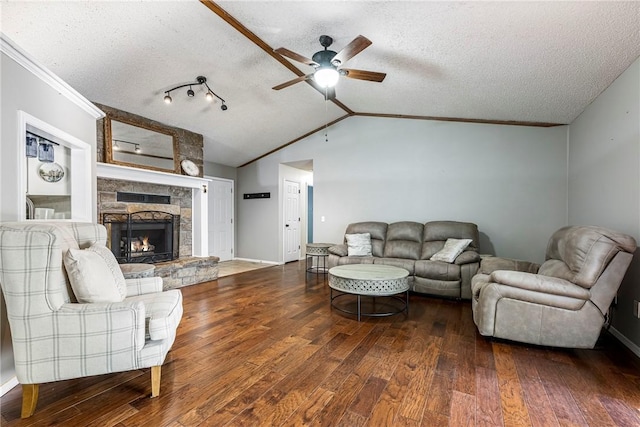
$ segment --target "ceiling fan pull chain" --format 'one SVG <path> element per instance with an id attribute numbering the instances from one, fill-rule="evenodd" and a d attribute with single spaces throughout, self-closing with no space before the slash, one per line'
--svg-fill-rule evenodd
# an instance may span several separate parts
<path id="1" fill-rule="evenodd" d="M 327 97 L 328 93 L 328 89 L 329 88 L 325 87 L 325 135 L 325 142 L 328 142 L 328 99 Z"/>

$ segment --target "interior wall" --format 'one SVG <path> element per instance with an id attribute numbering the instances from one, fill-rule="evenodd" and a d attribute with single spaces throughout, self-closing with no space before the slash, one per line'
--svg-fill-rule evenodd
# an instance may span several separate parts
<path id="1" fill-rule="evenodd" d="M 640 243 L 640 59 L 638 59 L 570 125 L 569 150 L 569 177 L 568 208 L 570 224 L 591 224 L 607 227 L 631 235 Z M 640 301 L 640 251 L 636 251 L 632 264 L 618 293 L 618 305 L 613 309 L 612 326 L 640 349 L 640 319 L 633 317 L 633 300 Z"/>
<path id="2" fill-rule="evenodd" d="M 18 138 L 18 111 L 21 110 L 91 145 L 93 157 L 95 156 L 96 132 L 96 120 L 86 111 L 20 65 L 3 52 L 0 57 L 0 90 L 2 94 L 0 102 L 0 178 L 3 183 L 16 183 L 17 169 L 17 159 L 25 159 L 23 146 L 15 143 Z M 13 358 L 9 329 L 3 302 L 0 318 L 1 343 L 0 356 L 0 385 L 3 385 L 14 377 Z M 18 185 L 3 185 L 0 194 L 0 222 L 18 220 L 25 207 L 18 204 L 20 190 Z M 93 186 L 91 206 L 95 217 L 96 196 L 95 183 L 95 165 L 91 165 Z"/>
<path id="3" fill-rule="evenodd" d="M 423 222 L 434 220 L 454 220 L 475 222 L 480 227 L 482 252 L 542 262 L 549 235 L 567 222 L 567 126 L 545 128 L 414 120 L 352 117 L 329 128 L 327 143 L 323 133 L 315 134 L 238 170 L 239 198 L 245 192 L 263 192 L 277 189 L 279 164 L 313 159 L 314 211 L 314 241 L 341 242 L 346 226 L 351 222 L 370 220 L 390 222 L 408 220 Z M 271 199 L 240 203 L 238 215 L 241 257 L 275 260 L 280 248 L 278 205 Z"/>

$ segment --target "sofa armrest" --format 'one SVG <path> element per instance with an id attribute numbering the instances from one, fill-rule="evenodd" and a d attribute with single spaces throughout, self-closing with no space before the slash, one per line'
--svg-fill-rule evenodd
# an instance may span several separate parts
<path id="1" fill-rule="evenodd" d="M 127 297 L 159 292 L 163 292 L 163 282 L 162 278 L 158 277 L 144 277 L 146 278 L 125 279 L 127 287 Z"/>
<path id="2" fill-rule="evenodd" d="M 455 265 L 460 265 L 467 264 L 480 261 L 480 256 L 477 252 L 473 251 L 463 251 L 454 261 Z"/>
<path id="3" fill-rule="evenodd" d="M 492 273 L 489 277 L 489 281 L 496 283 L 530 291 L 585 300 L 589 300 L 591 295 L 587 289 L 563 279 L 535 274 L 522 272 L 498 270 Z"/>
<path id="4" fill-rule="evenodd" d="M 485 274 L 490 274 L 494 271 L 499 270 L 507 270 L 531 273 L 537 273 L 540 266 L 539 264 L 529 262 L 520 260 L 497 257 L 487 257 L 481 259 L 480 273 Z"/>
<path id="5" fill-rule="evenodd" d="M 346 244 L 342 244 L 338 245 L 335 245 L 328 248 L 329 253 L 334 255 L 341 256 L 347 256 L 348 254 L 348 248 Z"/>

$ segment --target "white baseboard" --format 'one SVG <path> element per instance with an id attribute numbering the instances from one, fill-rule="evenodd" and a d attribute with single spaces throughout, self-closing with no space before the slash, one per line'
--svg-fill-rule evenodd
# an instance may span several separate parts
<path id="1" fill-rule="evenodd" d="M 233 260 L 243 261 L 259 263 L 275 265 L 281 265 L 281 263 L 277 262 L 261 260 L 254 259 L 242 258 L 235 257 Z"/>
<path id="2" fill-rule="evenodd" d="M 0 396 L 2 396 L 11 390 L 19 384 L 17 377 L 14 376 L 6 382 L 0 386 Z"/>
<path id="3" fill-rule="evenodd" d="M 614 328 L 615 327 L 611 327 L 607 330 L 620 341 L 628 348 L 637 356 L 640 358 L 640 347 L 631 341 L 625 336 Z"/>

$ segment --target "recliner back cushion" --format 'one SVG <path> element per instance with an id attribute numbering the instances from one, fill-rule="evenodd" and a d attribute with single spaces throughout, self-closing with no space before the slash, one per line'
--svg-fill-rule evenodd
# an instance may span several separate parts
<path id="1" fill-rule="evenodd" d="M 562 278 L 586 288 L 591 288 L 595 283 L 613 257 L 621 250 L 632 253 L 636 250 L 636 241 L 631 237 L 605 228 L 592 226 L 568 226 L 560 229 L 553 234 L 549 241 L 546 253 L 546 260 L 539 269 L 539 274 Z"/>
<path id="2" fill-rule="evenodd" d="M 423 230 L 424 226 L 420 223 L 408 221 L 403 221 L 390 224 L 387 230 L 386 241 L 384 249 L 384 258 L 397 258 L 418 260 L 421 253 Z"/>
<path id="3" fill-rule="evenodd" d="M 368 233 L 371 235 L 372 255 L 376 257 L 382 257 L 384 252 L 385 238 L 386 238 L 388 223 L 369 221 L 371 222 L 365 222 L 353 223 L 348 225 L 345 234 L 357 234 Z M 346 239 L 344 243 L 346 244 Z"/>
<path id="4" fill-rule="evenodd" d="M 451 238 L 458 239 L 471 239 L 472 241 L 466 249 L 466 251 L 473 251 L 477 252 L 479 248 L 479 235 L 477 225 L 473 223 L 453 221 L 431 221 L 424 224 L 424 235 L 420 259 L 425 260 L 429 260 L 434 254 L 442 249 L 447 239 Z"/>

